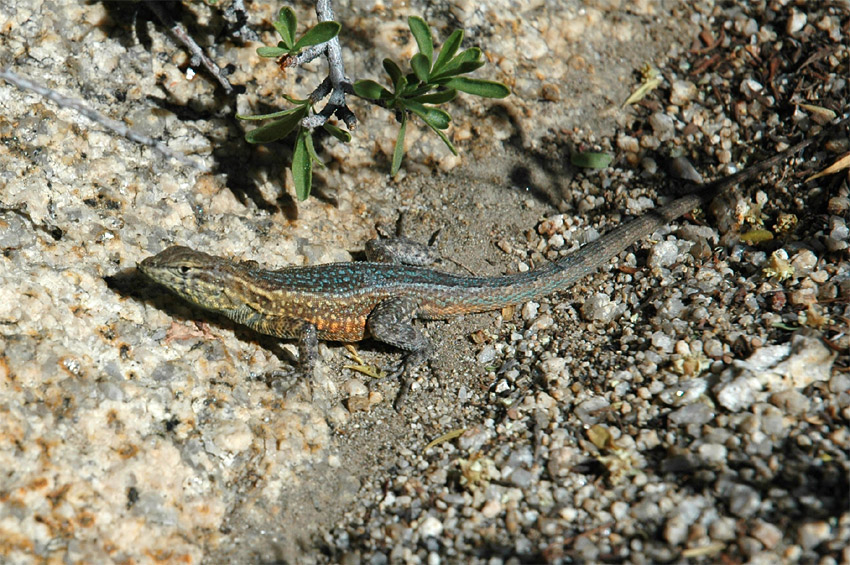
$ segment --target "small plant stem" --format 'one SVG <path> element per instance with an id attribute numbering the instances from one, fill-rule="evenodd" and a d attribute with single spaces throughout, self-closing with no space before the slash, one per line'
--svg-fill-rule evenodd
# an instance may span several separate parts
<path id="1" fill-rule="evenodd" d="M 194 58 L 215 78 L 225 91 L 226 94 L 230 94 L 234 91 L 232 86 L 222 72 L 219 66 L 207 56 L 182 25 L 174 20 L 165 10 L 160 3 L 154 0 L 149 0 L 145 3 L 151 11 L 155 14 L 162 24 L 168 28 L 176 39 L 181 42 Z"/>
<path id="2" fill-rule="evenodd" d="M 233 0 L 232 4 L 224 10 L 225 15 L 228 19 L 232 18 L 239 27 L 232 28 L 231 36 L 243 39 L 245 41 L 259 41 L 258 34 L 248 26 L 248 17 L 246 8 L 244 4 L 244 0 Z"/>
<path id="3" fill-rule="evenodd" d="M 325 43 L 314 47 L 324 53 L 329 65 L 330 97 L 326 106 L 320 113 L 303 118 L 301 123 L 303 127 L 312 129 L 323 125 L 331 115 L 336 114 L 346 125 L 349 130 L 353 130 L 356 124 L 356 118 L 354 114 L 347 106 L 345 98 L 346 93 L 351 91 L 351 81 L 345 75 L 340 44 L 337 36 Z M 331 0 L 317 0 L 316 6 L 318 22 L 331 21 L 335 20 Z M 322 89 L 326 89 L 324 82 L 314 93 L 310 99 Z"/>

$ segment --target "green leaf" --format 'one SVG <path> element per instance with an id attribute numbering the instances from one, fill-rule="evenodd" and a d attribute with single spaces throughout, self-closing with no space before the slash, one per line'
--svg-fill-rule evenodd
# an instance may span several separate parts
<path id="1" fill-rule="evenodd" d="M 303 36 L 297 41 L 293 48 L 294 51 L 299 51 L 305 47 L 316 45 L 326 42 L 337 36 L 341 28 L 341 24 L 335 21 L 321 22 L 307 30 Z"/>
<path id="2" fill-rule="evenodd" d="M 350 133 L 327 122 L 323 123 L 323 128 L 332 135 L 339 140 L 343 142 L 349 142 L 352 138 Z"/>
<path id="3" fill-rule="evenodd" d="M 306 108 L 299 112 L 293 112 L 280 119 L 255 129 L 246 133 L 245 138 L 250 143 L 269 143 L 284 138 L 297 127 L 300 121 L 306 114 Z"/>
<path id="4" fill-rule="evenodd" d="M 404 153 L 404 140 L 406 132 L 407 118 L 407 114 L 402 112 L 402 118 L 401 125 L 393 153 L 391 169 L 391 176 L 395 176 L 399 170 Z"/>
<path id="5" fill-rule="evenodd" d="M 287 49 L 276 47 L 265 46 L 257 48 L 257 54 L 262 57 L 272 58 L 276 58 L 288 53 Z"/>
<path id="6" fill-rule="evenodd" d="M 289 109 L 269 114 L 259 115 L 236 115 L 237 119 L 251 121 L 255 121 L 276 118 L 288 115 L 297 112 L 305 112 L 305 108 L 299 106 L 299 107 Z"/>
<path id="7" fill-rule="evenodd" d="M 441 139 L 455 156 L 459 154 L 456 149 L 448 138 L 444 132 L 439 129 L 433 124 L 428 121 L 428 120 L 423 118 L 423 120 Z"/>
<path id="8" fill-rule="evenodd" d="M 480 49 L 476 47 L 472 47 L 463 51 L 445 64 L 439 72 L 433 70 L 431 75 L 432 81 L 441 78 L 449 77 L 470 72 L 484 65 L 484 61 L 480 59 L 482 54 Z"/>
<path id="9" fill-rule="evenodd" d="M 456 98 L 458 91 L 452 88 L 448 88 L 448 89 L 413 97 L 412 100 L 425 104 L 440 104 L 448 102 Z"/>
<path id="10" fill-rule="evenodd" d="M 431 126 L 442 130 L 448 128 L 451 121 L 450 115 L 446 112 L 437 108 L 427 106 L 411 100 L 404 100 L 404 106 L 424 120 Z"/>
<path id="11" fill-rule="evenodd" d="M 417 42 L 419 52 L 427 58 L 429 70 L 433 55 L 433 40 L 430 28 L 426 22 L 422 18 L 415 16 L 408 17 L 408 24 L 412 34 Z"/>
<path id="12" fill-rule="evenodd" d="M 499 82 L 461 77 L 457 77 L 450 80 L 446 83 L 447 87 L 456 89 L 463 92 L 487 98 L 506 98 L 510 93 L 509 88 L 503 84 Z"/>
<path id="13" fill-rule="evenodd" d="M 282 94 L 281 96 L 288 101 L 293 104 L 301 106 L 305 106 L 309 105 L 309 99 L 298 99 L 291 96 L 287 94 Z"/>
<path id="14" fill-rule="evenodd" d="M 451 64 L 461 64 L 469 62 L 477 62 L 481 61 L 482 53 L 481 49 L 477 47 L 472 47 L 463 51 L 451 60 Z"/>
<path id="15" fill-rule="evenodd" d="M 314 148 L 312 133 L 308 129 L 308 132 L 305 136 L 306 147 L 308 155 L 309 155 L 313 162 L 317 163 L 323 168 L 325 168 L 325 165 L 316 152 Z"/>
<path id="16" fill-rule="evenodd" d="M 310 132 L 305 128 L 301 128 L 298 135 L 294 149 L 291 167 L 297 200 L 302 201 L 306 200 L 309 196 L 312 184 L 312 159 L 308 151 L 307 142 Z"/>
<path id="17" fill-rule="evenodd" d="M 396 86 L 403 74 L 399 66 L 391 59 L 385 58 L 383 61 L 383 66 L 385 70 L 390 78 L 393 86 L 398 93 Z"/>
<path id="18" fill-rule="evenodd" d="M 424 83 L 428 83 L 430 72 L 430 62 L 426 56 L 421 53 L 417 53 L 410 61 L 412 68 L 418 80 Z"/>
<path id="19" fill-rule="evenodd" d="M 291 7 L 285 6 L 279 10 L 278 19 L 273 24 L 286 48 L 291 49 L 294 43 L 297 21 L 297 17 L 294 11 Z"/>
<path id="20" fill-rule="evenodd" d="M 463 38 L 463 30 L 457 29 L 452 33 L 443 45 L 431 70 L 433 75 L 441 71 L 444 66 L 452 59 L 460 46 Z"/>
<path id="21" fill-rule="evenodd" d="M 400 76 L 396 82 L 394 86 L 395 96 L 398 96 L 406 90 L 408 86 L 408 79 L 404 76 Z"/>
<path id="22" fill-rule="evenodd" d="M 361 80 L 354 83 L 353 88 L 356 95 L 368 99 L 372 100 L 387 99 L 392 97 L 392 93 L 376 82 L 371 80 Z"/>
<path id="23" fill-rule="evenodd" d="M 571 162 L 574 166 L 582 168 L 599 169 L 607 167 L 613 159 L 613 156 L 609 154 L 600 152 L 583 152 L 579 153 L 573 153 L 571 156 Z"/>

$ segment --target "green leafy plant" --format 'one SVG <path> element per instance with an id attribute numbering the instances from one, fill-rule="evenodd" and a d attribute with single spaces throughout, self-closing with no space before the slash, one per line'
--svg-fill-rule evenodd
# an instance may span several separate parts
<path id="1" fill-rule="evenodd" d="M 304 48 L 321 44 L 326 42 L 337 36 L 342 25 L 334 21 L 320 22 L 306 31 L 301 37 L 296 40 L 297 17 L 293 9 L 287 6 L 279 11 L 278 19 L 272 23 L 281 38 L 276 47 L 260 47 L 257 51 L 260 56 L 264 57 L 275 58 L 287 55 L 291 56 L 296 55 Z"/>
<path id="2" fill-rule="evenodd" d="M 282 8 L 273 24 L 281 38 L 276 47 L 260 47 L 257 52 L 261 57 L 278 58 L 282 67 L 296 66 L 324 53 L 329 63 L 329 75 L 306 100 L 284 96 L 294 107 L 281 111 L 263 115 L 236 117 L 246 120 L 274 120 L 247 133 L 246 140 L 251 143 L 267 143 L 282 139 L 295 132 L 295 142 L 291 167 L 298 200 L 308 198 L 312 185 L 312 171 L 314 164 L 324 166 L 314 149 L 313 130 L 320 126 L 340 141 L 349 142 L 356 119 L 345 103 L 345 94 L 352 94 L 394 111 L 400 127 L 392 157 L 391 174 L 395 175 L 399 169 L 404 155 L 404 141 L 409 116 L 416 116 L 438 135 L 454 155 L 458 153 L 445 132 L 451 121 L 451 115 L 436 106 L 452 101 L 461 92 L 489 98 L 504 98 L 511 92 L 502 83 L 463 76 L 484 65 L 481 50 L 475 47 L 460 51 L 464 31 L 454 30 L 436 55 L 431 29 L 423 19 L 413 16 L 408 18 L 409 27 L 419 49 L 409 62 L 411 71 L 406 73 L 392 59 L 384 59 L 383 66 L 389 78 L 390 90 L 371 80 L 362 80 L 352 84 L 345 78 L 337 36 L 342 26 L 333 19 L 330 0 L 318 0 L 317 12 L 321 21 L 296 39 L 297 20 L 294 11 L 288 7 Z M 342 120 L 349 131 L 343 130 L 327 121 L 333 114 Z M 320 112 L 316 112 L 314 104 L 330 94 L 330 100 Z"/>
<path id="3" fill-rule="evenodd" d="M 395 175 L 399 169 L 403 155 L 403 147 L 408 115 L 412 114 L 418 117 L 439 136 L 454 155 L 458 152 L 444 132 L 448 128 L 451 118 L 450 114 L 434 106 L 452 101 L 459 91 L 488 98 L 505 98 L 511 91 L 502 83 L 460 76 L 484 66 L 481 50 L 474 46 L 458 53 L 464 34 L 463 30 L 457 29 L 452 32 L 435 58 L 433 39 L 430 28 L 422 18 L 411 16 L 407 21 L 419 50 L 410 61 L 411 73 L 404 74 L 397 63 L 388 58 L 382 62 L 389 79 L 391 91 L 372 80 L 360 80 L 353 85 L 354 91 L 358 96 L 375 101 L 384 106 L 397 111 L 397 118 L 401 124 L 393 155 L 391 174 Z"/>

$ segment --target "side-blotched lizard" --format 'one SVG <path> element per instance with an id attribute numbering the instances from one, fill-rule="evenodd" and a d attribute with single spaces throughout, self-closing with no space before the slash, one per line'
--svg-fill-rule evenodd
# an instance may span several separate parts
<path id="1" fill-rule="evenodd" d="M 412 319 L 443 319 L 460 314 L 489 311 L 532 300 L 563 290 L 604 264 L 632 244 L 689 211 L 711 200 L 718 192 L 757 175 L 788 158 L 816 140 L 820 135 L 799 143 L 742 171 L 704 186 L 699 190 L 630 221 L 563 258 L 527 272 L 493 277 L 460 276 L 421 266 L 374 261 L 348 262 L 265 270 L 252 263 L 237 262 L 179 246 L 169 248 L 139 263 L 141 272 L 193 304 L 224 315 L 261 333 L 284 338 L 298 338 L 302 367 L 309 368 L 316 362 L 318 339 L 354 342 L 370 337 L 408 352 L 394 376 L 428 358 L 433 350 L 431 343 L 412 323 Z"/>

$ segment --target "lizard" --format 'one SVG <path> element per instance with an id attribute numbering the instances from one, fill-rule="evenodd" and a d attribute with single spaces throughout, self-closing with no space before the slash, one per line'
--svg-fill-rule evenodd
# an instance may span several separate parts
<path id="1" fill-rule="evenodd" d="M 137 267 L 143 274 L 196 306 L 219 313 L 262 334 L 298 340 L 299 360 L 302 371 L 310 372 L 318 359 L 318 339 L 353 343 L 369 337 L 405 351 L 404 357 L 388 378 L 399 377 L 432 355 L 434 348 L 428 338 L 412 323 L 414 319 L 442 319 L 463 314 L 497 310 L 564 290 L 591 273 L 636 242 L 688 212 L 706 204 L 719 193 L 739 183 L 752 178 L 781 163 L 825 135 L 832 127 L 738 172 L 719 179 L 625 223 L 566 256 L 525 272 L 498 276 L 473 276 L 453 274 L 425 266 L 427 253 L 407 263 L 393 261 L 393 252 L 385 253 L 378 239 L 366 244 L 367 262 L 342 262 L 268 270 L 260 268 L 255 262 L 238 262 L 181 246 L 170 247 L 141 261 Z"/>

